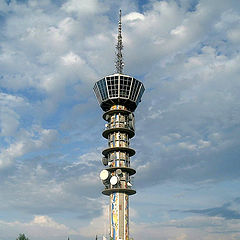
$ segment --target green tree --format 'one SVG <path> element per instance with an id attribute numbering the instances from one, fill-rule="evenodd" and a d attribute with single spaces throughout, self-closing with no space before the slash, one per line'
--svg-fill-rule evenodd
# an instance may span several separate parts
<path id="1" fill-rule="evenodd" d="M 25 234 L 19 234 L 18 238 L 15 240 L 28 240 L 30 239 L 26 237 Z"/>

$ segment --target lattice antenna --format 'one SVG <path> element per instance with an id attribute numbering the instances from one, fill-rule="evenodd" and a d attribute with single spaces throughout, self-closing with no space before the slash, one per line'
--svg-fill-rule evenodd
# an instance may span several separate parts
<path id="1" fill-rule="evenodd" d="M 117 52 L 116 53 L 116 60 L 115 64 L 117 73 L 122 74 L 124 65 L 122 53 L 123 46 L 122 39 L 122 31 L 121 14 L 121 9 L 119 13 L 118 31 L 118 39 L 116 47 Z"/>

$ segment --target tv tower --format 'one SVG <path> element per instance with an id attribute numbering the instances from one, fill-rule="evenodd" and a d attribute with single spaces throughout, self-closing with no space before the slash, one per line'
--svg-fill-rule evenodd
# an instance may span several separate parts
<path id="1" fill-rule="evenodd" d="M 129 240 L 129 195 L 133 195 L 137 192 L 132 188 L 131 177 L 136 173 L 135 169 L 131 168 L 130 163 L 130 159 L 135 153 L 134 149 L 129 147 L 131 138 L 135 136 L 134 112 L 145 90 L 143 84 L 138 80 L 130 76 L 123 74 L 123 68 L 124 66 L 122 52 L 123 48 L 122 35 L 121 10 L 120 9 L 118 28 L 118 39 L 116 47 L 116 60 L 115 64 L 116 68 L 116 73 L 105 77 L 97 82 L 95 84 L 93 89 L 100 105 L 104 112 L 103 119 L 107 122 L 105 125 L 105 129 L 102 134 L 104 138 L 108 139 L 108 147 L 102 151 L 103 157 L 102 162 L 106 169 L 102 170 L 100 174 L 100 177 L 105 187 L 102 193 L 105 195 L 110 196 L 110 240 Z"/>

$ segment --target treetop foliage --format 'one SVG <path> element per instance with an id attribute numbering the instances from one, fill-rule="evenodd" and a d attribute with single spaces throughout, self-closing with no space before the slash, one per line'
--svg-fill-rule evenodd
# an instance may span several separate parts
<path id="1" fill-rule="evenodd" d="M 31 240 L 25 236 L 25 234 L 19 234 L 18 238 L 15 240 Z"/>

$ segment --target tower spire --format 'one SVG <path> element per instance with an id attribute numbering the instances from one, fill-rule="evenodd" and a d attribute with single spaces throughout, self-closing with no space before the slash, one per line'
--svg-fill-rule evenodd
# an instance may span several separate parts
<path id="1" fill-rule="evenodd" d="M 116 56 L 116 60 L 115 64 L 117 73 L 122 74 L 124 65 L 122 53 L 123 46 L 122 39 L 122 31 L 121 14 L 121 9 L 119 12 L 118 32 L 118 40 L 116 46 L 116 51 L 117 49 Z"/>

